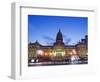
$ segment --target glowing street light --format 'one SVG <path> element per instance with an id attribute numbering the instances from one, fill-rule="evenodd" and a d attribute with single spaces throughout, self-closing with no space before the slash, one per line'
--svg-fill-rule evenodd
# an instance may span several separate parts
<path id="1" fill-rule="evenodd" d="M 41 50 L 37 50 L 37 54 L 39 55 L 43 55 L 43 51 Z"/>

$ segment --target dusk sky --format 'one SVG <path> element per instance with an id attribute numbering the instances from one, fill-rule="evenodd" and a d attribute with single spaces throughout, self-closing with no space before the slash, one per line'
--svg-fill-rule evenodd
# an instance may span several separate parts
<path id="1" fill-rule="evenodd" d="M 63 35 L 63 41 L 64 41 L 67 46 L 67 44 L 71 45 L 75 44 L 81 40 L 81 38 L 84 38 L 88 31 L 88 18 L 86 17 L 78 17 L 62 16 L 51 16 L 35 15 L 28 15 L 28 42 L 35 42 L 37 39 L 39 43 L 43 45 L 49 45 L 53 44 L 56 40 L 56 35 L 59 30 L 60 29 Z"/>

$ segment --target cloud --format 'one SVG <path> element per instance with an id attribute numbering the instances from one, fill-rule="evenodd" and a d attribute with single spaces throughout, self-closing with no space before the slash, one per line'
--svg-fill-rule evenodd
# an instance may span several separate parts
<path id="1" fill-rule="evenodd" d="M 46 44 L 51 45 L 57 40 L 48 36 L 44 36 L 43 39 L 44 39 Z M 70 44 L 71 40 L 71 38 L 70 38 L 65 35 L 63 35 L 64 43 L 66 44 Z"/>
<path id="2" fill-rule="evenodd" d="M 54 45 L 53 44 L 52 42 L 46 42 L 46 44 L 50 45 Z"/>
<path id="3" fill-rule="evenodd" d="M 47 36 L 45 36 L 42 38 L 48 41 L 56 41 L 52 38 Z"/>
<path id="4" fill-rule="evenodd" d="M 65 44 L 69 44 L 71 42 L 71 38 L 70 38 L 65 35 L 63 35 L 64 41 Z"/>
<path id="5" fill-rule="evenodd" d="M 55 42 L 55 39 L 52 38 L 48 36 L 44 36 L 43 39 L 45 40 L 46 44 L 51 45 Z"/>
<path id="6" fill-rule="evenodd" d="M 69 39 L 68 37 L 65 41 L 65 44 L 69 44 L 71 41 L 70 37 Z"/>

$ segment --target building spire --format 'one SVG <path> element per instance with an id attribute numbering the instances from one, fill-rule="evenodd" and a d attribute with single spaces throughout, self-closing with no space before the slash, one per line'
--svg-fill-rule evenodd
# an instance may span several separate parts
<path id="1" fill-rule="evenodd" d="M 61 32 L 60 27 L 59 29 L 60 34 Z"/>

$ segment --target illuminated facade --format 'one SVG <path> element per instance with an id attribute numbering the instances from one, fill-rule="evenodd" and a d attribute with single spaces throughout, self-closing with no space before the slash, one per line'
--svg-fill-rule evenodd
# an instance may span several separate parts
<path id="1" fill-rule="evenodd" d="M 56 36 L 56 40 L 53 45 L 49 46 L 51 45 L 47 46 L 49 45 L 46 46 L 42 45 L 37 41 L 34 43 L 29 43 L 28 46 L 28 60 L 31 60 L 35 58 L 47 58 L 47 60 L 65 60 L 67 58 L 71 58 L 73 56 L 79 57 L 80 58 L 84 58 L 82 59 L 86 58 L 87 60 L 88 54 L 87 55 L 88 50 L 87 52 L 88 48 L 88 44 L 86 43 L 88 43 L 87 39 L 88 41 L 88 36 L 86 35 L 84 39 L 81 39 L 81 41 L 74 45 L 66 45 L 63 41 L 63 36 L 60 30 L 59 31 Z"/>

